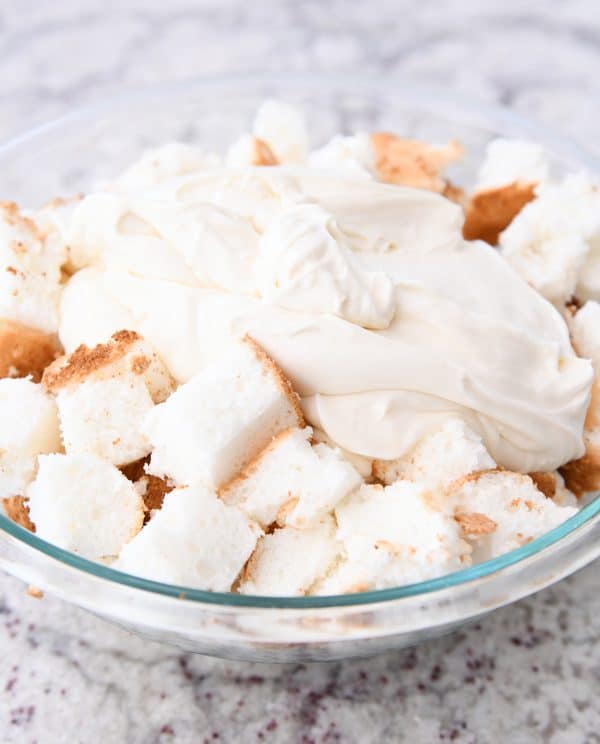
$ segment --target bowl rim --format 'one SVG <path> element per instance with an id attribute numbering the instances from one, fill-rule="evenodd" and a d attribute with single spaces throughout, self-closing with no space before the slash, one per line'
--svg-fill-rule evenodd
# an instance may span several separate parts
<path id="1" fill-rule="evenodd" d="M 569 138 L 554 132 L 549 128 L 500 105 L 479 102 L 431 85 L 422 85 L 398 76 L 382 81 L 380 76 L 365 74 L 357 76 L 334 74 L 287 73 L 282 75 L 248 73 L 234 75 L 202 77 L 171 83 L 156 84 L 110 96 L 106 100 L 79 107 L 64 115 L 26 130 L 0 144 L 0 159 L 39 137 L 117 109 L 196 89 L 203 91 L 248 85 L 252 87 L 278 84 L 284 77 L 287 88 L 301 89 L 309 86 L 314 90 L 327 90 L 343 84 L 354 92 L 360 90 L 371 93 L 378 89 L 389 94 L 391 83 L 397 88 L 399 99 L 407 99 L 422 110 L 431 109 L 437 112 L 441 105 L 450 105 L 465 113 L 489 118 L 496 127 L 504 126 L 517 129 L 537 142 L 578 162 L 579 166 L 600 173 L 600 157 L 586 150 Z M 155 581 L 132 575 L 92 561 L 45 541 L 0 513 L 0 531 L 55 560 L 98 579 L 154 594 L 212 606 L 306 610 L 333 607 L 359 607 L 424 595 L 471 583 L 490 576 L 531 558 L 544 556 L 550 548 L 587 525 L 600 519 L 600 493 L 594 500 L 561 524 L 525 545 L 495 558 L 434 579 L 398 587 L 344 595 L 293 597 L 247 595 L 209 591 Z"/>

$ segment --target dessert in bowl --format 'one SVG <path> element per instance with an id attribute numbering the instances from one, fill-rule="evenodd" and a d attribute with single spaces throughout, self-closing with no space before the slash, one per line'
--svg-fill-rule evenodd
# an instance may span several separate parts
<path id="1" fill-rule="evenodd" d="M 598 354 L 594 276 L 598 197 L 593 178 L 578 167 L 559 172 L 546 142 L 499 129 L 475 154 L 461 121 L 430 138 L 400 120 L 390 130 L 385 111 L 369 111 L 380 91 L 375 87 L 360 99 L 329 81 L 347 114 L 344 131 L 311 144 L 300 110 L 272 99 L 236 122 L 241 135 L 219 149 L 209 139 L 159 144 L 122 172 L 88 174 L 85 196 L 54 201 L 42 208 L 3 207 L 8 288 L 3 306 L 5 375 L 1 401 L 13 430 L 3 447 L 3 494 L 7 513 L 35 534 L 9 528 L 28 547 L 48 542 L 68 572 L 92 565 L 95 582 L 119 577 L 119 592 L 137 586 L 134 626 L 167 632 L 147 608 L 159 586 L 160 602 L 180 594 L 177 623 L 208 616 L 207 601 L 231 619 L 234 608 L 252 607 L 263 620 L 257 644 L 301 643 L 298 653 L 326 656 L 329 650 L 302 651 L 304 641 L 335 642 L 398 636 L 406 643 L 420 627 L 418 617 L 381 633 L 360 617 L 377 603 L 465 584 L 455 577 L 495 576 L 537 554 L 536 544 L 568 546 L 556 537 L 594 529 L 596 504 L 580 507 L 597 486 L 594 362 Z M 53 591 L 57 587 L 21 564 L 17 573 Z M 249 612 L 230 633 L 239 640 L 254 625 Z M 417 94 L 405 94 L 412 115 L 426 108 Z M 208 651 L 203 621 L 191 646 Z M 277 615 L 277 607 L 299 612 L 291 627 Z M 459 620 L 450 611 L 432 624 L 449 626 Z M 364 609 L 336 617 L 326 607 Z M 287 101 L 305 96 L 301 80 Z M 374 119 L 368 126 L 353 126 L 352 118 Z M 470 176 L 462 165 L 474 159 Z"/>

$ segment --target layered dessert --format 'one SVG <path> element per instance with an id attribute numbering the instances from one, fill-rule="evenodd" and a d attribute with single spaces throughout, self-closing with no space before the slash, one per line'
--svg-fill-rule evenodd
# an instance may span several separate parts
<path id="1" fill-rule="evenodd" d="M 0 496 L 7 516 L 57 546 L 128 573 L 176 585 L 222 592 L 287 596 L 343 594 L 404 585 L 450 573 L 519 548 L 572 517 L 600 481 L 600 189 L 585 172 L 557 178 L 542 147 L 529 141 L 491 140 L 474 184 L 456 184 L 450 173 L 466 154 L 459 142 L 425 143 L 383 131 L 339 135 L 317 148 L 311 147 L 302 114 L 282 102 L 266 101 L 250 128 L 221 155 L 192 144 L 170 143 L 148 152 L 113 180 L 74 198 L 54 199 L 40 209 L 24 209 L 9 201 L 0 205 Z"/>

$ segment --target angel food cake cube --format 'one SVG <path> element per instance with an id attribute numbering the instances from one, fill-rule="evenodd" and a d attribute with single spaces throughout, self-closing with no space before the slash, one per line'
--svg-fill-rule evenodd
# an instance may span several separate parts
<path id="1" fill-rule="evenodd" d="M 560 506 L 541 492 L 528 475 L 505 471 L 494 471 L 473 474 L 455 483 L 444 497 L 464 535 L 473 545 L 473 560 L 477 562 L 487 560 L 522 546 L 558 525 L 576 513 L 577 509 L 570 506 Z"/>
<path id="2" fill-rule="evenodd" d="M 600 299 L 600 284 L 597 270 L 598 260 L 596 247 L 600 233 L 600 188 L 586 173 L 568 175 L 562 182 L 544 184 L 536 189 L 536 198 L 525 206 L 501 235 L 499 241 L 502 255 L 524 279 L 548 300 L 558 305 L 564 305 L 574 294 L 581 300 Z"/>
<path id="3" fill-rule="evenodd" d="M 291 428 L 277 435 L 257 458 L 248 465 L 234 481 L 221 489 L 220 494 L 225 502 L 236 506 L 265 527 L 273 523 L 299 528 L 311 526 L 333 509 L 338 502 L 362 483 L 361 477 L 349 462 L 345 461 L 338 452 L 324 444 L 310 445 L 312 429 Z"/>
<path id="4" fill-rule="evenodd" d="M 26 488 L 35 475 L 38 455 L 61 451 L 61 446 L 58 413 L 54 400 L 44 392 L 40 385 L 26 379 L 0 379 L 0 498 L 5 498 L 24 495 Z"/>
<path id="5" fill-rule="evenodd" d="M 226 505 L 208 488 L 200 483 L 190 487 L 178 488 L 165 495 L 163 505 L 135 538 L 124 547 L 114 567 L 128 573 L 178 585 L 194 587 L 215 591 L 229 591 L 254 549 L 261 532 L 260 528 L 237 509 Z"/>
<path id="6" fill-rule="evenodd" d="M 115 334 L 107 344 L 101 344 L 91 349 L 82 345 L 70 355 L 57 360 L 44 372 L 43 383 L 46 390 L 55 395 L 60 417 L 62 436 L 67 453 L 88 453 L 97 455 L 116 465 L 124 465 L 150 454 L 150 443 L 141 430 L 142 420 L 155 404 L 163 401 L 174 390 L 174 383 L 166 367 L 147 342 L 134 332 L 122 331 Z"/>
<path id="7" fill-rule="evenodd" d="M 58 326 L 58 306 L 61 277 L 61 267 L 65 260 L 66 250 L 62 242 L 54 239 L 54 234 L 44 232 L 29 215 L 25 217 L 14 202 L 0 202 L 0 318 L 7 318 L 47 333 L 55 333 Z"/>
<path id="8" fill-rule="evenodd" d="M 391 461 L 377 460 L 373 463 L 373 475 L 384 483 L 389 484 L 401 479 L 426 482 L 434 486 L 441 486 L 467 474 L 496 467 L 495 462 L 487 451 L 480 437 L 461 419 L 451 418 L 441 428 L 425 436 L 407 455 Z"/>
<path id="9" fill-rule="evenodd" d="M 67 455 L 54 454 L 40 456 L 38 474 L 26 491 L 31 520 L 35 525 L 37 533 L 41 538 L 92 560 L 109 562 L 118 555 L 123 545 L 135 536 L 143 524 L 144 514 L 143 500 L 129 480 L 115 467 L 101 458 L 88 454 Z"/>
<path id="10" fill-rule="evenodd" d="M 487 147 L 484 161 L 479 171 L 476 187 L 467 206 L 463 231 L 464 237 L 470 240 L 481 239 L 492 245 L 496 245 L 501 232 L 507 228 L 524 206 L 535 198 L 535 189 L 541 183 L 545 183 L 548 179 L 550 168 L 549 158 L 543 147 L 535 143 L 516 139 L 497 138 L 491 141 Z"/>
<path id="11" fill-rule="evenodd" d="M 64 245 L 52 231 L 45 231 L 30 217 L 23 214 L 14 202 L 0 202 L 0 377 L 23 377 L 31 374 L 38 382 L 44 368 L 57 357 L 60 348 L 56 333 L 58 325 L 58 306 L 61 287 L 61 268 L 66 256 Z"/>
<path id="12" fill-rule="evenodd" d="M 291 527 L 282 528 L 262 537 L 244 570 L 239 588 L 240 593 L 275 596 L 300 596 L 309 594 L 312 586 L 326 575 L 339 557 L 340 547 L 336 539 L 336 526 L 332 517 L 328 516 L 308 529 L 298 529 Z"/>
<path id="13" fill-rule="evenodd" d="M 343 546 L 345 557 L 315 589 L 317 594 L 336 594 L 371 590 L 412 583 L 448 573 L 470 565 L 470 546 L 462 539 L 459 526 L 451 517 L 436 507 L 430 491 L 424 485 L 405 481 L 398 481 L 393 486 L 366 485 L 339 504 L 335 511 L 338 527 L 337 536 Z"/>
<path id="14" fill-rule="evenodd" d="M 305 119 L 301 112 L 292 106 L 280 101 L 268 99 L 259 108 L 253 121 L 252 134 L 266 144 L 279 163 L 302 164 L 306 161 L 309 147 L 309 142 Z"/>
<path id="15" fill-rule="evenodd" d="M 148 473 L 168 477 L 178 485 L 187 485 L 202 481 L 214 488 L 219 488 L 233 478 L 280 432 L 293 426 L 304 426 L 298 398 L 279 368 L 253 340 L 247 337 L 242 341 L 233 343 L 229 352 L 179 388 L 168 400 L 148 413 L 143 429 L 153 447 Z"/>

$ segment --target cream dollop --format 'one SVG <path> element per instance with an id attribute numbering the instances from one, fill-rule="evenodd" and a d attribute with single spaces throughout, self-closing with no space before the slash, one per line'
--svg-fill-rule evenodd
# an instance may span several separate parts
<path id="1" fill-rule="evenodd" d="M 366 328 L 383 329 L 388 327 L 397 308 L 392 280 L 383 272 L 366 270 L 358 257 L 353 254 L 351 239 L 345 235 L 331 214 L 316 204 L 300 204 L 289 209 L 273 219 L 263 234 L 260 243 L 260 253 L 257 269 L 258 286 L 263 299 L 292 310 L 313 313 L 329 313 Z"/>
<path id="2" fill-rule="evenodd" d="M 141 264 L 129 268 L 105 261 L 102 252 L 87 251 L 89 268 L 74 275 L 63 293 L 60 334 L 66 350 L 126 320 L 154 345 L 179 381 L 187 380 L 215 358 L 232 338 L 249 332 L 280 364 L 301 395 L 308 420 L 347 450 L 383 460 L 402 456 L 422 435 L 451 416 L 462 416 L 483 438 L 496 463 L 519 471 L 548 470 L 583 454 L 582 432 L 592 379 L 591 365 L 573 354 L 564 320 L 554 308 L 526 284 L 491 247 L 461 239 L 461 211 L 442 196 L 314 169 L 281 167 L 210 170 L 166 182 L 136 196 L 135 218 L 148 225 L 166 257 L 171 250 L 175 267 L 181 260 L 194 280 L 180 281 L 172 272 L 164 279 Z M 219 220 L 206 204 L 245 227 L 220 234 Z M 132 214 L 132 203 L 123 195 L 122 214 Z M 184 228 L 187 219 L 198 226 L 190 232 Z M 250 225 L 253 239 L 241 240 Z M 207 224 L 215 229 L 205 241 Z M 118 237 L 126 246 L 127 231 Z M 102 324 L 92 319 L 103 312 Z"/>

